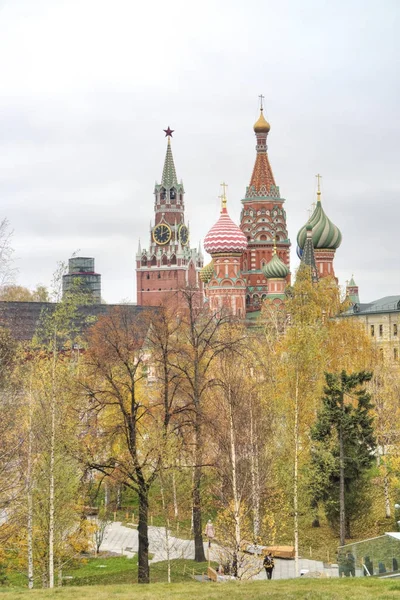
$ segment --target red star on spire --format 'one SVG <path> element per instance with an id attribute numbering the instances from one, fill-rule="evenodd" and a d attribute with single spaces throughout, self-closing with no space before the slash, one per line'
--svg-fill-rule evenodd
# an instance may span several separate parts
<path id="1" fill-rule="evenodd" d="M 171 137 L 172 139 L 172 134 L 174 131 L 175 130 L 171 130 L 169 126 L 168 127 L 166 130 L 162 130 L 165 132 L 166 136 L 167 137 Z"/>

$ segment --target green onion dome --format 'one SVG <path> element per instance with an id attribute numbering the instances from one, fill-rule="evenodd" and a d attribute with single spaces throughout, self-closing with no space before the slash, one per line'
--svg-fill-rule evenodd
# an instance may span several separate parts
<path id="1" fill-rule="evenodd" d="M 206 284 L 210 281 L 213 275 L 214 271 L 214 266 L 213 259 L 212 261 L 203 267 L 200 272 L 199 275 L 200 278 L 203 283 Z"/>
<path id="2" fill-rule="evenodd" d="M 273 256 L 269 263 L 263 267 L 263 273 L 267 279 L 279 279 L 277 278 L 284 279 L 289 273 L 289 269 L 279 257 L 274 249 Z"/>
<path id="3" fill-rule="evenodd" d="M 314 249 L 326 249 L 335 250 L 340 246 L 342 239 L 341 233 L 337 226 L 332 223 L 323 210 L 320 198 L 320 192 L 318 192 L 318 198 L 316 208 L 308 221 L 300 230 L 297 237 L 298 247 L 303 250 L 307 235 L 307 226 L 312 226 L 312 238 Z"/>

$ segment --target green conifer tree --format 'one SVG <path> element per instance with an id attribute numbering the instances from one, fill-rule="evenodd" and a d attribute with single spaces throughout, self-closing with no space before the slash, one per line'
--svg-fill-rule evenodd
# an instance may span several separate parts
<path id="1" fill-rule="evenodd" d="M 350 538 L 350 521 L 362 510 L 366 509 L 364 492 L 366 476 L 373 462 L 376 443 L 374 435 L 371 397 L 362 386 L 371 379 L 372 374 L 364 371 L 348 375 L 344 370 L 340 373 L 325 373 L 326 385 L 321 409 L 310 436 L 315 443 L 312 453 L 314 476 L 313 502 L 323 501 L 329 522 L 335 527 L 339 521 L 340 544 L 344 546 L 346 535 Z"/>

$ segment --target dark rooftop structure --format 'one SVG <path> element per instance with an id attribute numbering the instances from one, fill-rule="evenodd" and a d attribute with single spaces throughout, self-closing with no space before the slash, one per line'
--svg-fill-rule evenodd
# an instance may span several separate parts
<path id="1" fill-rule="evenodd" d="M 10 330 L 14 338 L 19 341 L 28 341 L 32 339 L 37 330 L 41 317 L 46 313 L 51 313 L 56 309 L 57 303 L 33 302 L 12 302 L 0 301 L 0 327 L 5 327 Z M 151 308 L 127 304 L 120 305 L 106 304 L 87 304 L 79 307 L 79 317 L 82 318 L 82 323 L 88 322 L 87 317 L 93 317 L 95 319 L 112 311 L 115 307 L 120 306 L 127 308 L 134 313 L 151 310 Z M 89 326 L 93 324 L 93 320 L 90 319 Z M 86 323 L 83 327 L 89 327 Z"/>
<path id="2" fill-rule="evenodd" d="M 357 303 L 353 305 L 350 309 L 340 315 L 340 316 L 344 317 L 349 316 L 374 314 L 394 312 L 400 312 L 400 295 L 396 296 L 387 296 L 369 303 Z"/>
<path id="3" fill-rule="evenodd" d="M 69 259 L 68 269 L 68 273 L 63 276 L 63 296 L 70 291 L 79 291 L 89 295 L 94 303 L 101 304 L 101 275 L 95 272 L 95 259 L 88 257 L 73 257 Z"/>

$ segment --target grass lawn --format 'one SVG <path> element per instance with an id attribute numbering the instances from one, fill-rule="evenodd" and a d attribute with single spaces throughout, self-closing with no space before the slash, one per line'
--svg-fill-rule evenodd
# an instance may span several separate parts
<path id="1" fill-rule="evenodd" d="M 46 599 L 56 598 L 60 600 L 106 600 L 115 598 L 119 600 L 185 600 L 263 600 L 267 597 L 277 600 L 305 599 L 310 600 L 386 600 L 400 598 L 400 582 L 361 578 L 359 579 L 348 579 L 314 580 L 308 579 L 276 581 L 265 581 L 250 583 L 210 583 L 188 582 L 168 585 L 159 583 L 132 587 L 132 585 L 121 584 L 109 586 L 71 587 L 60 588 L 52 590 L 12 590 L 0 589 L 0 600 L 27 600 L 30 596 L 34 599 Z"/>
<path id="2" fill-rule="evenodd" d="M 112 585 L 121 584 L 136 584 L 138 571 L 137 562 L 137 554 L 131 559 L 124 557 L 117 557 L 81 559 L 79 563 L 72 568 L 63 568 L 63 586 L 69 587 L 78 586 Z M 192 560 L 178 559 L 171 561 L 171 582 L 176 583 L 193 581 L 193 574 L 206 574 L 208 563 L 196 563 Z M 167 561 L 162 561 L 150 565 L 151 583 L 167 583 Z M 26 587 L 27 583 L 25 576 L 11 572 L 8 576 L 10 585 L 14 588 Z M 41 585 L 39 580 L 35 585 Z"/>

